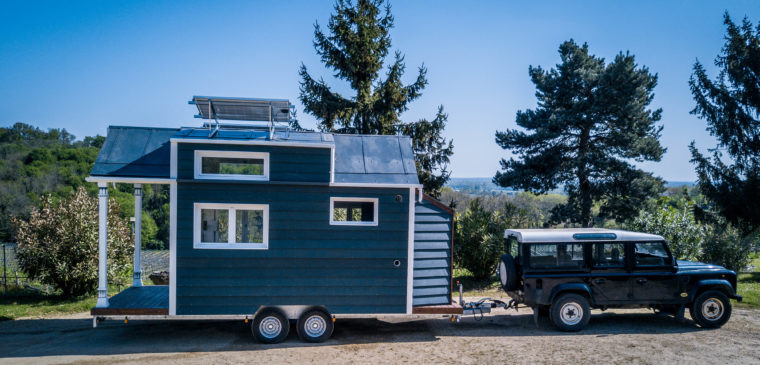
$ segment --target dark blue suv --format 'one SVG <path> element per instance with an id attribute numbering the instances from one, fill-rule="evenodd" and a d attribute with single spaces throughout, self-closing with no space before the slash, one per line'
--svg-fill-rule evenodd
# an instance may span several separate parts
<path id="1" fill-rule="evenodd" d="M 590 319 L 590 309 L 625 308 L 650 308 L 682 317 L 687 307 L 693 319 L 702 327 L 718 328 L 728 321 L 732 309 L 730 299 L 741 301 L 742 297 L 736 294 L 737 273 L 715 265 L 675 260 L 663 238 L 659 235 L 607 229 L 517 229 L 505 231 L 506 254 L 500 259 L 499 272 L 502 288 L 516 301 L 533 308 L 536 313 L 548 312 L 553 323 L 562 331 L 579 331 L 587 325 Z"/>

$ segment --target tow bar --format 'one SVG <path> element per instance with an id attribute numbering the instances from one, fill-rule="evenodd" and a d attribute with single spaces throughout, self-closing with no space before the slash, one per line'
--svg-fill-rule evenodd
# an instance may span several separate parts
<path id="1" fill-rule="evenodd" d="M 490 313 L 492 308 L 514 309 L 518 311 L 518 303 L 513 299 L 507 303 L 500 300 L 488 298 L 483 298 L 473 302 L 465 302 L 463 298 L 463 285 L 457 282 L 459 290 L 459 303 L 463 309 L 462 315 L 456 315 L 452 318 L 452 322 L 455 321 L 459 323 L 461 316 L 471 315 L 478 321 L 483 319 L 485 313 Z"/>

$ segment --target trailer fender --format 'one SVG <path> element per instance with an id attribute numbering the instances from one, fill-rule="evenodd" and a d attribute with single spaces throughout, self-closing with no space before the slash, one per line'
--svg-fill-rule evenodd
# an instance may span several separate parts
<path id="1" fill-rule="evenodd" d="M 594 303 L 589 286 L 585 283 L 566 283 L 555 286 L 552 290 L 549 296 L 547 303 L 541 303 L 544 304 L 552 304 L 556 297 L 563 293 L 572 292 L 581 294 L 586 295 L 591 303 Z"/>

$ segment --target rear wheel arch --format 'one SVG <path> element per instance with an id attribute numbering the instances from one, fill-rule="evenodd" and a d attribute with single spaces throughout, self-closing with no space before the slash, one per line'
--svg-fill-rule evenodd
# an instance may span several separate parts
<path id="1" fill-rule="evenodd" d="M 583 296 L 588 301 L 590 305 L 594 306 L 595 302 L 593 299 L 590 288 L 584 283 L 572 283 L 560 285 L 554 288 L 549 298 L 549 304 L 553 303 L 557 298 L 564 294 L 577 294 Z"/>

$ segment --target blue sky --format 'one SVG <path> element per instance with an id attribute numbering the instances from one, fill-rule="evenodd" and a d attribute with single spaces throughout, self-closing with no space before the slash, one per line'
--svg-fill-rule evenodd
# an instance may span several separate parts
<path id="1" fill-rule="evenodd" d="M 0 7 L 0 98 L 3 102 L 0 123 L 7 126 L 19 121 L 47 128 L 65 128 L 80 138 L 89 135 L 104 134 L 108 125 L 166 126 L 171 127 L 200 125 L 187 101 L 194 95 L 288 98 L 295 103 L 303 126 L 314 127 L 314 119 L 303 112 L 298 99 L 298 66 L 303 62 L 314 76 L 323 76 L 339 91 L 348 92 L 347 85 L 322 66 L 312 47 L 313 23 L 326 24 L 332 10 L 332 1 L 206 1 L 50 2 L 4 1 Z M 746 15 L 756 24 L 760 19 L 760 3 L 748 1 L 555 1 L 528 2 L 392 1 L 396 25 L 391 34 L 394 48 L 406 54 L 408 83 L 414 79 L 416 67 L 424 62 L 428 69 L 429 87 L 401 118 L 408 121 L 433 117 L 438 105 L 443 105 L 450 118 L 445 135 L 454 139 L 455 151 L 451 166 L 454 177 L 489 177 L 497 171 L 499 158 L 509 155 L 494 143 L 494 131 L 515 127 L 515 112 L 535 106 L 534 88 L 528 77 L 528 65 L 551 67 L 559 62 L 558 44 L 571 38 L 589 44 L 592 53 L 610 60 L 619 52 L 631 51 L 639 63 L 660 75 L 652 108 L 663 108 L 663 145 L 669 149 L 661 162 L 641 164 L 644 168 L 668 180 L 693 180 L 695 176 L 686 146 L 694 139 L 702 150 L 714 146 L 714 140 L 705 130 L 705 122 L 688 113 L 694 106 L 687 83 L 694 60 L 699 59 L 714 76 L 713 60 L 723 45 L 722 13 L 727 10 L 737 22 Z"/>

